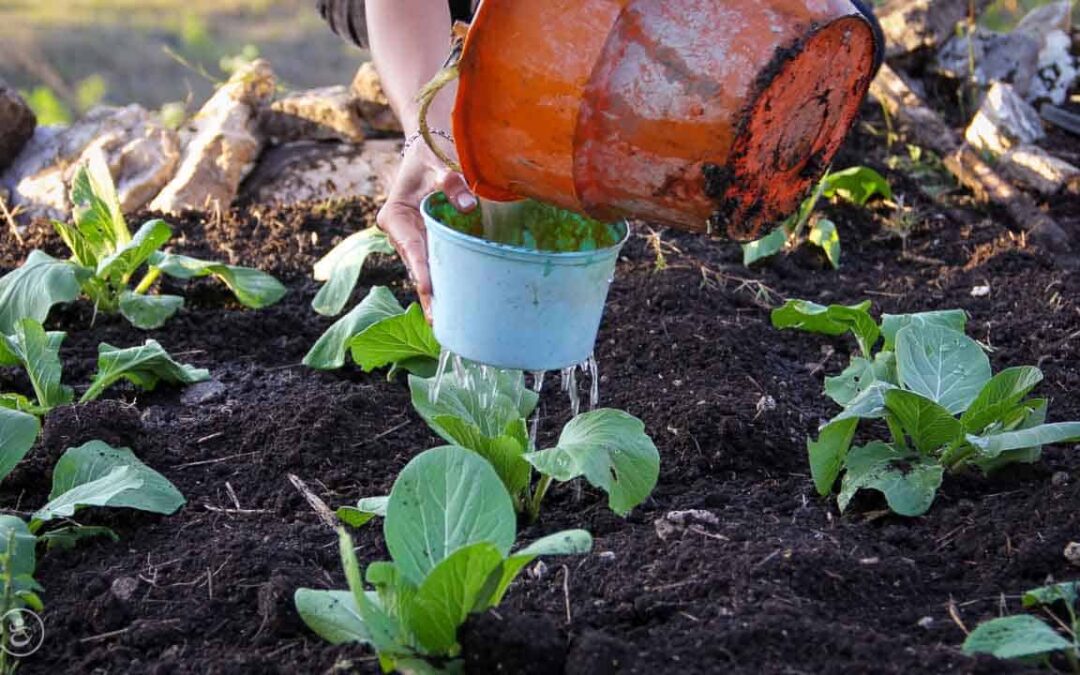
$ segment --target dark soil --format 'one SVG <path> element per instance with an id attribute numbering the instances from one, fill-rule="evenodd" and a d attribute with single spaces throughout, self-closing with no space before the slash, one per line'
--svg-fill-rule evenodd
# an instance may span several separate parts
<path id="1" fill-rule="evenodd" d="M 660 231 L 666 265 L 658 265 L 649 228 L 639 226 L 620 265 L 597 348 L 603 374 L 602 403 L 642 417 L 663 455 L 656 493 L 625 520 L 610 514 L 600 493 L 553 490 L 540 523 L 523 531 L 525 541 L 564 527 L 586 527 L 597 537 L 593 555 L 553 561 L 521 578 L 499 610 L 471 621 L 461 635 L 470 672 L 587 673 L 915 673 L 1020 671 L 1020 665 L 962 656 L 963 629 L 995 615 L 1030 586 L 1079 576 L 1062 555 L 1067 543 L 1080 539 L 1080 458 L 1075 447 L 1048 447 L 1044 462 L 991 477 L 949 476 L 930 513 L 914 520 L 887 515 L 879 498 L 862 496 L 843 516 L 811 488 L 804 439 L 836 411 L 820 394 L 823 375 L 845 365 L 849 344 L 770 328 L 767 307 L 787 296 L 842 303 L 871 298 L 879 310 L 891 312 L 962 307 L 971 312 L 970 334 L 991 346 L 994 367 L 1037 363 L 1045 372 L 1052 421 L 1080 419 L 1080 279 L 1032 252 L 1000 214 L 979 211 L 956 189 L 933 203 L 913 177 L 888 170 L 885 151 L 864 125 L 848 144 L 836 166 L 867 163 L 885 172 L 912 209 L 904 246 L 888 210 L 827 207 L 844 241 L 844 268 L 832 273 L 813 252 L 802 252 L 755 271 L 744 270 L 733 244 Z M 84 387 L 93 373 L 98 342 L 130 347 L 151 336 L 184 361 L 210 369 L 224 391 L 111 390 L 103 402 L 53 412 L 38 446 L 4 484 L 0 505 L 26 511 L 46 501 L 51 467 L 63 449 L 96 438 L 130 447 L 184 491 L 189 504 L 172 518 L 113 511 L 83 511 L 83 521 L 114 527 L 122 541 L 95 540 L 43 555 L 37 575 L 45 588 L 47 643 L 24 664 L 24 673 L 326 673 L 338 668 L 376 673 L 377 663 L 365 649 L 327 646 L 306 629 L 291 607 L 296 587 L 344 587 L 335 537 L 287 480 L 295 473 L 333 506 L 384 493 L 409 458 L 437 442 L 410 407 L 406 386 L 353 368 L 325 375 L 302 368 L 299 360 L 330 322 L 312 313 L 311 265 L 340 237 L 371 221 L 372 204 L 352 202 L 320 208 L 246 211 L 214 219 L 176 218 L 178 251 L 262 267 L 279 276 L 292 290 L 282 303 L 259 313 L 240 308 L 211 280 L 187 286 L 188 307 L 164 329 L 144 334 L 81 303 L 54 312 L 49 327 L 70 331 L 62 353 L 67 383 Z M 653 522 L 673 510 L 707 509 L 720 520 L 660 539 Z M 404 269 L 392 258 L 380 258 L 364 273 L 357 300 L 374 284 L 390 285 L 406 301 Z M 551 391 L 542 403 L 548 442 L 568 418 L 568 403 Z M 363 561 L 385 556 L 378 527 L 355 533 Z M 0 239 L 0 267 L 17 265 L 29 249 Z M 1076 202 L 1053 210 L 1080 241 Z M 57 241 L 40 225 L 29 243 L 56 250 Z M 0 388 L 26 390 L 27 382 L 4 370 Z M 973 298 L 972 287 L 989 284 L 989 296 Z M 868 106 L 866 125 L 883 128 Z"/>

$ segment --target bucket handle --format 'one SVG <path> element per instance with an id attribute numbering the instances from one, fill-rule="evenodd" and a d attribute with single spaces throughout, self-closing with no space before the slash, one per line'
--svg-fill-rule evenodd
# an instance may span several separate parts
<path id="1" fill-rule="evenodd" d="M 462 169 L 460 164 L 443 151 L 434 140 L 434 135 L 428 123 L 427 118 L 430 108 L 438 94 L 449 84 L 458 78 L 460 74 L 459 66 L 463 50 L 465 38 L 469 25 L 463 22 L 456 22 L 453 27 L 453 33 L 451 51 L 441 69 L 430 82 L 425 85 L 418 93 L 416 100 L 420 105 L 418 113 L 418 126 L 419 132 L 425 143 L 435 156 L 454 172 L 461 173 Z"/>

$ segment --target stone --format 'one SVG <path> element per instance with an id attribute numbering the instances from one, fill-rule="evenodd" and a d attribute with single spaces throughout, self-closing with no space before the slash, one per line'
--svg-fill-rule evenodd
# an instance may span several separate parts
<path id="1" fill-rule="evenodd" d="M 361 146 L 337 143 L 297 142 L 274 147 L 266 152 L 242 188 L 241 199 L 255 203 L 292 204 L 355 196 L 385 198 L 400 162 L 400 142 L 391 140 L 368 140 Z"/>
<path id="2" fill-rule="evenodd" d="M 226 386 L 218 380 L 211 379 L 188 386 L 181 395 L 181 404 L 189 406 L 194 406 L 203 405 L 223 400 L 227 392 Z"/>
<path id="3" fill-rule="evenodd" d="M 119 577 L 112 582 L 111 587 L 111 592 L 114 597 L 121 601 L 126 602 L 130 601 L 139 587 L 139 580 L 134 577 Z"/>
<path id="4" fill-rule="evenodd" d="M 11 165 L 32 136 L 37 123 L 36 117 L 26 102 L 19 93 L 0 80 L 0 172 Z"/>
<path id="5" fill-rule="evenodd" d="M 1060 105 L 1065 102 L 1070 88 L 1080 75 L 1080 57 L 1072 55 L 1072 44 L 1070 36 L 1063 30 L 1054 30 L 1046 35 L 1043 47 L 1039 53 L 1036 73 L 1027 94 L 1027 100 L 1032 101 L 1048 100 L 1055 105 Z"/>
<path id="6" fill-rule="evenodd" d="M 1031 144 L 1045 137 L 1041 119 L 1037 111 L 1020 96 L 1012 86 L 998 82 L 991 87 L 966 131 L 965 138 L 975 148 L 998 156 L 1019 145 Z"/>
<path id="7" fill-rule="evenodd" d="M 674 534 L 681 533 L 693 526 L 718 526 L 720 522 L 718 517 L 710 511 L 699 509 L 672 511 L 654 521 L 654 527 L 659 538 L 665 541 Z M 721 535 L 713 535 L 719 537 Z"/>
<path id="8" fill-rule="evenodd" d="M 973 81 L 984 88 L 996 82 L 1011 83 L 1022 96 L 1026 96 L 1037 71 L 1041 44 L 1038 38 L 1026 33 L 1001 34 L 979 27 L 970 35 L 966 33 L 953 36 L 942 45 L 936 56 L 935 69 L 939 74 L 959 80 Z M 973 78 L 969 72 L 972 60 L 975 66 Z"/>
<path id="9" fill-rule="evenodd" d="M 195 210 L 223 209 L 228 207 L 236 196 L 239 186 L 254 165 L 262 149 L 264 140 L 258 131 L 256 111 L 267 104 L 275 90 L 275 77 L 268 63 L 260 59 L 236 71 L 227 83 L 220 87 L 192 120 L 189 128 L 185 130 L 183 148 L 179 167 L 175 175 L 151 203 L 150 209 L 168 213 Z"/>
<path id="10" fill-rule="evenodd" d="M 365 138 L 364 123 L 352 94 L 343 85 L 290 93 L 259 111 L 259 129 L 264 136 L 278 143 L 302 140 L 338 140 L 360 144 Z"/>
<path id="11" fill-rule="evenodd" d="M 890 57 L 899 56 L 922 49 L 936 47 L 953 34 L 956 24 L 967 16 L 968 0 L 890 0 L 875 10 L 886 38 L 886 54 Z"/>
<path id="12" fill-rule="evenodd" d="M 136 104 L 123 107 L 97 107 L 69 127 L 39 127 L 13 165 L 0 176 L 0 183 L 10 189 L 12 206 L 20 207 L 20 218 L 29 219 L 36 217 L 66 220 L 70 212 L 68 193 L 70 182 L 77 168 L 85 162 L 91 153 L 103 153 L 115 181 L 122 210 L 129 212 L 142 208 L 167 183 L 179 161 L 179 140 L 177 134 L 163 126 L 151 113 Z"/>
<path id="13" fill-rule="evenodd" d="M 367 61 L 359 69 L 355 76 L 351 85 L 351 92 L 354 98 L 354 102 L 361 116 L 374 131 L 391 134 L 401 134 L 403 130 L 400 122 L 393 111 L 383 89 L 380 77 L 373 63 Z"/>
<path id="14" fill-rule="evenodd" d="M 1032 145 L 1020 145 L 1009 150 L 999 159 L 998 168 L 1004 177 L 1047 196 L 1052 196 L 1066 189 L 1072 192 L 1080 189 L 1080 169 L 1066 161 L 1053 156 L 1042 148 Z"/>
<path id="15" fill-rule="evenodd" d="M 1026 14 L 1017 25 L 1013 32 L 1024 32 L 1040 36 L 1044 36 L 1055 30 L 1068 31 L 1071 26 L 1072 0 L 1059 0 L 1035 8 Z"/>
<path id="16" fill-rule="evenodd" d="M 1067 561 L 1074 566 L 1080 567 L 1080 542 L 1071 542 L 1065 547 L 1064 555 Z"/>

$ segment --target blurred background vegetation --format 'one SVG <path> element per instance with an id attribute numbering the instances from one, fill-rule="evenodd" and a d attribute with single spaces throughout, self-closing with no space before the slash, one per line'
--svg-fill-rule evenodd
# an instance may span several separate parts
<path id="1" fill-rule="evenodd" d="M 44 124 L 64 123 L 98 103 L 120 104 L 137 103 L 163 112 L 165 119 L 181 120 L 185 110 L 193 111 L 209 96 L 216 82 L 225 79 L 239 62 L 261 56 L 269 59 L 283 86 L 295 89 L 348 83 L 365 54 L 341 41 L 325 27 L 315 8 L 315 0 L 0 0 L 0 78 L 24 92 Z"/>

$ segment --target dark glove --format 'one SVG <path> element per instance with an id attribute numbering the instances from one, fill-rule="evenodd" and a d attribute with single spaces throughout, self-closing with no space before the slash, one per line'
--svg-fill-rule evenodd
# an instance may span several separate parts
<path id="1" fill-rule="evenodd" d="M 334 33 L 355 45 L 363 48 L 367 48 L 367 30 L 364 0 L 317 0 L 318 11 Z"/>
<path id="2" fill-rule="evenodd" d="M 875 43 L 874 71 L 875 76 L 884 61 L 885 51 L 885 37 L 880 24 L 873 12 L 872 5 L 865 0 L 851 0 L 857 9 L 862 13 L 869 22 L 873 31 Z"/>

